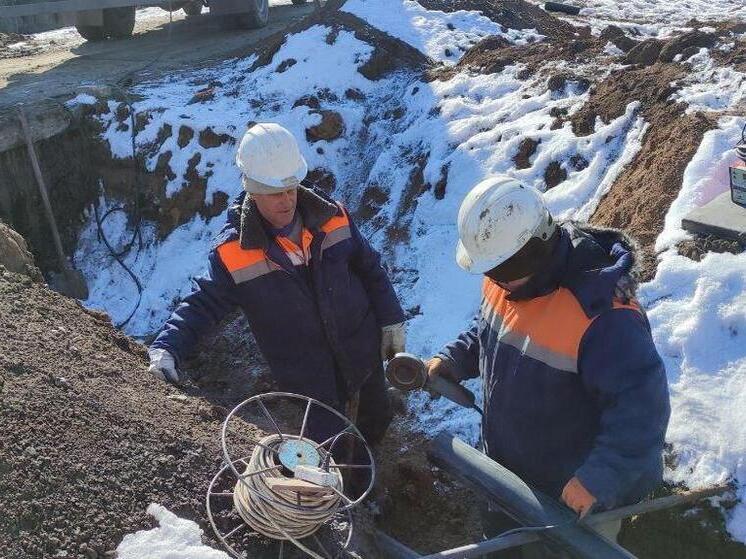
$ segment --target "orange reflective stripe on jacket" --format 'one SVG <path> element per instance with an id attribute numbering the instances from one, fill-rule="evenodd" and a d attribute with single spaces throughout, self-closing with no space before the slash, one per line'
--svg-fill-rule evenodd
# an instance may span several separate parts
<path id="1" fill-rule="evenodd" d="M 265 256 L 264 251 L 260 249 L 245 249 L 241 248 L 239 240 L 234 240 L 218 246 L 217 251 L 221 260 L 236 283 L 247 281 L 276 270 L 277 266 L 273 265 Z"/>
<path id="2" fill-rule="evenodd" d="M 321 229 L 326 235 L 322 244 L 321 249 L 323 251 L 336 244 L 351 237 L 350 221 L 346 211 L 342 208 L 343 216 L 334 216 L 322 225 Z"/>
<path id="3" fill-rule="evenodd" d="M 526 355 L 561 371 L 578 372 L 578 359 L 581 342 L 585 333 L 595 318 L 589 318 L 578 301 L 569 289 L 561 287 L 546 295 L 530 299 L 512 301 L 507 298 L 508 292 L 492 281 L 485 277 L 483 288 L 482 314 L 497 337 L 497 341 L 514 347 Z M 626 308 L 641 311 L 635 303 L 625 304 L 615 300 L 613 308 Z"/>

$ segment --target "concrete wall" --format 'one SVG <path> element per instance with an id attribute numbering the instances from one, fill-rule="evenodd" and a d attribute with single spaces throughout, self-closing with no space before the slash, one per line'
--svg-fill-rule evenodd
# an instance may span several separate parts
<path id="1" fill-rule="evenodd" d="M 35 16 L 25 16 L 17 18 L 4 18 L 0 19 L 0 32 L 9 32 L 25 34 L 34 33 L 65 27 L 70 25 L 69 20 L 66 22 L 62 14 L 46 14 Z"/>

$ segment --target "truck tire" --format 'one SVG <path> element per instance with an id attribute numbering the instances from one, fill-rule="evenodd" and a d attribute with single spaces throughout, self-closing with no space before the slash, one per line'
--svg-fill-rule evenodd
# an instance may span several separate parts
<path id="1" fill-rule="evenodd" d="M 235 14 L 235 23 L 238 28 L 245 29 L 252 29 L 264 27 L 267 24 L 269 16 L 269 4 L 268 0 L 248 0 L 249 7 L 249 11 L 241 13 Z"/>
<path id="2" fill-rule="evenodd" d="M 183 6 L 183 10 L 188 17 L 196 16 L 201 14 L 203 6 L 203 4 L 200 0 L 195 2 L 190 2 Z"/>
<path id="3" fill-rule="evenodd" d="M 85 39 L 92 42 L 104 40 L 108 38 L 125 38 L 131 36 L 134 26 L 136 9 L 133 5 L 129 7 L 111 8 L 103 9 L 103 25 L 76 25 L 77 32 Z"/>
<path id="4" fill-rule="evenodd" d="M 131 36 L 134 28 L 136 13 L 136 6 L 127 6 L 123 7 L 103 9 L 104 30 L 107 36 L 113 38 L 125 38 Z"/>

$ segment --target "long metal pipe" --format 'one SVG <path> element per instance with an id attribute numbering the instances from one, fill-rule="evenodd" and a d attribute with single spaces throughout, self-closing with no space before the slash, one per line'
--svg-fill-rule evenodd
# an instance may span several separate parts
<path id="1" fill-rule="evenodd" d="M 431 462 L 457 477 L 477 491 L 484 493 L 522 526 L 530 527 L 555 526 L 542 532 L 543 536 L 580 557 L 591 559 L 629 559 L 635 557 L 620 546 L 601 537 L 586 526 L 578 523 L 573 512 L 539 491 L 531 488 L 516 475 L 488 457 L 455 437 L 442 433 L 429 445 L 428 454 Z"/>

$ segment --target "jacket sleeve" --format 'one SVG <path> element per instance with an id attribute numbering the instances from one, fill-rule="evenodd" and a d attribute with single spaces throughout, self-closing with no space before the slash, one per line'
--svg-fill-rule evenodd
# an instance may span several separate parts
<path id="1" fill-rule="evenodd" d="M 381 263 L 381 256 L 362 235 L 350 218 L 350 232 L 356 248 L 351 262 L 353 268 L 364 284 L 378 321 L 380 327 L 399 323 L 405 321 L 405 315 L 386 270 Z"/>
<path id="2" fill-rule="evenodd" d="M 175 357 L 177 364 L 187 357 L 194 348 L 201 336 L 217 324 L 237 306 L 235 298 L 235 283 L 220 260 L 216 250 L 212 250 L 208 259 L 208 269 L 205 275 L 194 280 L 195 285 L 191 293 L 183 299 L 167 321 L 150 347 L 167 349 Z"/>
<path id="3" fill-rule="evenodd" d="M 615 309 L 602 314 L 592 323 L 581 342 L 579 364 L 582 381 L 600 408 L 600 427 L 590 454 L 575 475 L 605 509 L 612 508 L 620 504 L 646 476 L 660 475 L 661 456 L 670 412 L 669 396 L 665 369 L 652 340 L 646 318 L 635 310 Z"/>
<path id="4" fill-rule="evenodd" d="M 449 366 L 450 371 L 458 379 L 463 380 L 479 377 L 479 354 L 478 317 L 475 317 L 470 328 L 459 335 L 456 339 L 445 346 L 436 356 L 444 360 Z"/>

